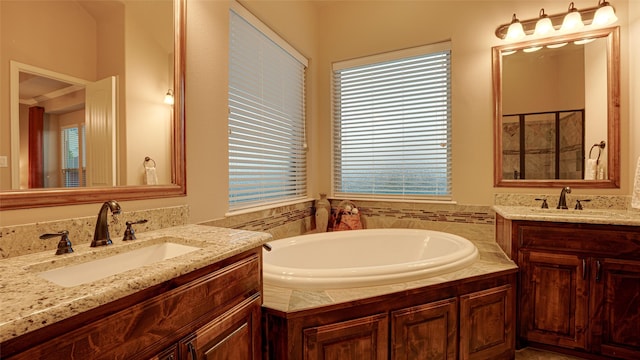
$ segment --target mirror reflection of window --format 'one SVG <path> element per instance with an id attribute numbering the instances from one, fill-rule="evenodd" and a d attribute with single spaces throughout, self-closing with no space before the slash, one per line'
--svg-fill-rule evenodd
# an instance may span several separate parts
<path id="1" fill-rule="evenodd" d="M 62 168 L 61 170 L 63 187 L 82 187 L 86 186 L 86 164 L 85 155 L 84 126 L 62 127 L 61 134 L 62 153 L 61 160 Z"/>

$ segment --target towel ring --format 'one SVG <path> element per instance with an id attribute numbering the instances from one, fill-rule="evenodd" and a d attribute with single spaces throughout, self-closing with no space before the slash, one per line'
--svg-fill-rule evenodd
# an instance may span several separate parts
<path id="1" fill-rule="evenodd" d="M 597 147 L 598 147 L 598 153 L 596 161 L 596 164 L 599 164 L 599 159 L 601 155 L 602 151 L 606 146 L 606 144 L 604 140 L 599 143 L 597 143 L 593 145 L 592 146 L 589 153 L 589 159 L 591 159 L 591 155 L 594 148 Z"/>
<path id="2" fill-rule="evenodd" d="M 143 163 L 143 165 L 146 169 L 147 165 L 146 167 L 147 162 L 152 162 L 153 164 L 154 165 L 152 167 L 156 168 L 156 164 L 155 160 L 154 160 L 148 156 L 146 156 Z"/>

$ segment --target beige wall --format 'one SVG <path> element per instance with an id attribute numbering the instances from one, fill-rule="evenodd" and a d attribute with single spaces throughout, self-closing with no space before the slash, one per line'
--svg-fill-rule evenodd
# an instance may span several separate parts
<path id="1" fill-rule="evenodd" d="M 541 6 L 550 14 L 565 11 L 565 4 L 560 5 L 554 1 L 353 1 L 316 1 L 242 1 L 248 9 L 279 33 L 311 61 L 308 79 L 308 115 L 310 196 L 330 189 L 330 68 L 331 62 L 451 39 L 453 63 L 453 152 L 454 200 L 462 204 L 491 205 L 495 192 L 547 192 L 533 189 L 493 188 L 493 121 L 491 83 L 491 47 L 503 43 L 492 34 L 498 25 L 509 21 L 514 11 L 522 18 L 536 17 Z M 227 73 L 228 57 L 228 2 L 216 0 L 187 0 L 187 127 L 187 197 L 123 203 L 126 211 L 187 203 L 190 207 L 191 223 L 222 218 L 227 210 Z M 630 72 L 638 84 L 640 65 L 629 63 L 631 43 L 640 43 L 638 0 L 612 2 L 618 12 L 623 37 L 622 56 L 622 188 L 614 190 L 576 190 L 577 193 L 630 194 L 630 149 L 640 156 L 639 111 L 634 109 L 634 123 L 630 124 Z M 2 212 L 0 223 L 6 224 L 91 215 L 98 210 L 96 204 L 61 208 Z M 578 8 L 594 6 L 593 1 L 579 0 L 574 2 Z M 628 32 L 628 21 L 634 19 L 635 32 Z M 637 100 L 640 90 L 633 86 L 631 97 Z"/>
<path id="2" fill-rule="evenodd" d="M 640 1 L 636 0 L 629 1 L 629 36 L 625 47 L 629 49 L 629 91 L 630 95 L 628 103 L 629 105 L 629 116 L 630 128 L 627 137 L 630 143 L 629 178 L 632 184 L 632 179 L 637 160 L 640 156 L 640 45 L 640 14 Z"/>

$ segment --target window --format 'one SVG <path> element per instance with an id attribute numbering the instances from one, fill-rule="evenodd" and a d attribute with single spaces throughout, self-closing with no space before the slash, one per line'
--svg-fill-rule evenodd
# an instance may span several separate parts
<path id="1" fill-rule="evenodd" d="M 390 198 L 451 199 L 451 102 L 450 43 L 446 42 L 407 50 L 337 63 L 333 67 L 334 130 L 333 177 L 334 194 L 338 196 Z"/>
<path id="2" fill-rule="evenodd" d="M 308 61 L 238 4 L 233 2 L 230 18 L 229 100 L 229 207 L 233 210 L 306 197 L 306 168 L 305 123 L 305 71 Z"/>
<path id="3" fill-rule="evenodd" d="M 84 126 L 74 126 L 72 127 L 63 127 L 61 131 L 62 157 L 62 181 L 63 187 L 82 187 L 86 186 L 86 166 L 84 152 L 85 147 L 84 134 Z"/>

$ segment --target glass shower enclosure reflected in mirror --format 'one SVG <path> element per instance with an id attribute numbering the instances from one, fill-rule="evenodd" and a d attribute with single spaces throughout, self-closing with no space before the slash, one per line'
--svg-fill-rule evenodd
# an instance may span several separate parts
<path id="1" fill-rule="evenodd" d="M 504 115 L 502 121 L 503 179 L 583 179 L 585 152 L 584 142 L 585 136 L 584 109 L 522 114 L 512 114 Z"/>

